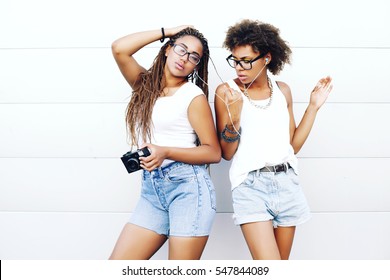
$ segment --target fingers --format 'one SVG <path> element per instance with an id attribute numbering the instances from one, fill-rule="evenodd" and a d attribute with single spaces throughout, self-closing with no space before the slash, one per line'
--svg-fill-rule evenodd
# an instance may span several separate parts
<path id="1" fill-rule="evenodd" d="M 152 151 L 151 155 L 150 155 L 146 157 L 141 157 L 139 158 L 140 162 L 140 166 L 144 169 L 150 172 L 151 171 L 155 170 L 155 169 L 160 167 L 163 161 L 163 159 L 159 158 L 160 157 L 156 156 L 156 153 Z"/>
<path id="2" fill-rule="evenodd" d="M 146 158 L 140 158 L 140 166 L 144 169 L 150 172 L 151 171 L 159 167 L 160 167 L 160 166 L 156 160 L 152 160 L 148 162 L 145 161 Z"/>
<path id="3" fill-rule="evenodd" d="M 229 87 L 229 88 L 226 89 L 225 94 L 225 100 L 226 105 L 230 105 L 236 102 L 241 99 L 242 99 L 242 97 L 241 93 L 236 90 Z"/>
<path id="4" fill-rule="evenodd" d="M 192 25 L 182 25 L 178 26 L 169 28 L 165 28 L 165 34 L 167 37 L 171 37 L 173 36 L 182 30 L 189 27 L 194 28 L 194 26 Z"/>
<path id="5" fill-rule="evenodd" d="M 322 78 L 317 82 L 317 83 L 313 90 L 313 92 L 322 91 L 329 92 L 331 91 L 333 87 L 332 82 L 332 78 L 330 76 L 326 76 L 328 77 Z"/>
<path id="6" fill-rule="evenodd" d="M 329 76 L 327 76 L 327 77 L 320 80 L 324 86 L 328 86 L 331 85 L 332 81 L 332 78 Z"/>

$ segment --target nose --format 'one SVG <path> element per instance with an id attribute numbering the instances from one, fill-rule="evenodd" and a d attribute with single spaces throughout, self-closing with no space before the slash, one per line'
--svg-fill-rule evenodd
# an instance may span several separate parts
<path id="1" fill-rule="evenodd" d="M 183 61 L 188 61 L 189 59 L 189 57 L 190 53 L 187 53 L 183 55 L 183 57 L 182 55 L 180 59 Z"/>
<path id="2" fill-rule="evenodd" d="M 238 61 L 235 66 L 235 69 L 238 70 L 245 70 L 241 64 L 242 63 Z M 238 65 L 240 68 L 241 69 L 237 69 Z"/>

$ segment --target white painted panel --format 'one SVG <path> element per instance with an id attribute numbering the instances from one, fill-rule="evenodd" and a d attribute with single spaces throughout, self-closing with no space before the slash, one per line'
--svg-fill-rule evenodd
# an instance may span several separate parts
<path id="1" fill-rule="evenodd" d="M 2 136 L 0 140 L 0 157 L 117 157 L 123 155 L 129 148 L 127 143 L 125 119 L 125 112 L 126 104 L 39 104 L 35 105 L 21 104 L 0 105 L 0 129 Z"/>
<path id="2" fill-rule="evenodd" d="M 117 237 L 123 225 L 127 220 L 127 214 L 83 213 L 28 213 L 0 212 L 0 258 L 12 260 L 25 259 L 59 259 L 108 259 Z"/>
<path id="3" fill-rule="evenodd" d="M 19 104 L 2 104 L 0 108 L 0 130 L 2 134 L 0 141 L 0 157 L 116 157 L 123 154 L 123 151 L 127 149 L 124 115 L 126 104 L 39 104 L 35 105 Z M 385 125 L 382 121 L 390 119 L 389 104 L 336 104 L 328 103 L 320 111 L 309 138 L 299 154 L 302 157 L 390 157 L 390 126 Z M 295 104 L 296 121 L 299 122 L 307 104 Z"/>
<path id="4" fill-rule="evenodd" d="M 122 76 L 115 62 L 111 52 L 111 48 L 91 49 L 25 49 L 0 51 L 0 98 L 0 103 L 72 103 L 89 102 L 93 103 L 102 102 L 128 102 L 131 91 L 130 87 Z M 148 68 L 157 53 L 156 49 L 145 48 L 134 56 L 142 58 L 142 65 Z"/>
<path id="5" fill-rule="evenodd" d="M 279 78 L 291 87 L 294 102 L 308 102 L 310 94 L 319 79 L 328 75 L 333 78 L 333 91 L 326 102 L 348 102 L 353 103 L 364 102 L 369 103 L 386 102 L 390 102 L 390 90 L 386 86 L 388 78 L 388 71 L 387 66 L 390 62 L 390 49 L 380 49 L 326 48 L 296 48 L 292 50 L 293 52 L 293 60 L 291 65 L 286 65 Z"/>
<path id="6" fill-rule="evenodd" d="M 59 260 L 70 259 L 81 260 L 85 259 L 96 260 L 103 260 L 108 258 L 123 226 L 127 220 L 127 214 L 87 213 L 24 213 L 2 212 L 0 216 L 0 256 L 1 260 L 55 259 Z M 368 213 L 332 213 L 314 214 L 312 219 L 307 223 L 298 227 L 291 255 L 291 260 L 341 260 L 345 259 L 358 260 L 373 260 L 390 259 L 390 244 L 387 239 L 390 234 L 390 213 L 386 212 Z M 233 225 L 230 214 L 217 214 L 213 229 L 202 258 L 206 260 L 218 259 L 219 260 L 250 259 L 250 255 L 239 228 Z M 165 244 L 162 248 L 152 259 L 167 259 L 167 248 Z"/>
<path id="7" fill-rule="evenodd" d="M 390 172 L 390 158 L 329 158 L 325 159 L 307 158 L 300 158 L 300 164 L 301 182 L 312 211 L 317 212 L 335 212 L 339 211 L 344 212 L 370 212 L 374 211 L 381 212 L 390 212 L 390 179 L 388 175 Z"/>
<path id="8" fill-rule="evenodd" d="M 328 213 L 314 214 L 312 219 L 298 228 L 295 235 L 295 239 L 291 255 L 291 259 L 299 259 L 308 260 L 312 259 L 321 260 L 359 260 L 369 260 L 390 259 L 390 244 L 389 240 L 390 232 L 390 212 L 352 212 L 350 213 Z"/>
<path id="9" fill-rule="evenodd" d="M 111 49 L 107 48 L 105 49 L 41 49 L 33 50 L 29 49 L 13 50 L 6 50 L 0 51 L 0 59 L 2 62 L 0 66 L 0 103 L 48 103 L 71 102 L 126 102 L 131 92 L 129 87 L 121 76 L 118 68 L 115 63 L 111 53 Z"/>
<path id="10" fill-rule="evenodd" d="M 222 4 L 214 1 L 199 0 L 193 12 L 183 12 L 178 8 L 176 13 L 173 7 L 182 7 L 182 2 L 177 0 L 173 1 L 167 6 L 165 2 L 154 0 L 149 0 L 147 4 L 143 1 L 116 0 L 112 1 L 75 0 L 61 1 L 39 0 L 32 1 L 26 0 L 3 0 L 0 9 L 0 26 L 8 26 L 1 30 L 0 48 L 9 48 L 92 47 L 107 47 L 113 39 L 128 33 L 139 31 L 141 26 L 145 29 L 157 28 L 185 24 L 193 24 L 203 32 L 213 46 L 221 46 L 227 28 L 244 17 L 262 20 L 271 23 L 280 28 L 283 37 L 294 46 L 339 47 L 361 47 L 390 46 L 390 36 L 387 30 L 390 20 L 387 16 L 388 4 L 387 0 L 372 0 L 368 6 L 366 1 L 360 0 L 354 1 L 352 6 L 349 1 L 328 0 L 326 4 L 319 7 L 318 2 L 307 0 L 295 0 L 269 1 L 247 0 L 246 5 L 251 9 L 246 9 L 244 14 L 236 13 L 232 9 L 237 3 L 232 0 L 226 1 Z M 175 16 L 164 16 L 173 12 Z M 159 20 L 163 17 L 164 21 Z"/>
<path id="11" fill-rule="evenodd" d="M 94 49 L 82 49 L 34 49 L 4 50 L 0 51 L 0 103 L 33 103 L 128 102 L 131 90 L 121 74 L 113 59 L 110 48 Z M 370 49 L 343 49 L 294 48 L 293 53 L 293 64 L 287 66 L 276 79 L 286 82 L 291 88 L 295 102 L 308 102 L 310 93 L 319 79 L 327 75 L 331 75 L 334 81 L 334 89 L 327 102 L 349 102 L 353 103 L 364 102 L 370 103 L 383 102 L 390 102 L 390 91 L 385 86 L 387 82 L 387 66 L 390 62 L 390 49 L 379 49 L 374 51 Z M 211 48 L 211 56 L 216 68 L 209 62 L 209 82 L 210 102 L 214 102 L 214 92 L 217 85 L 236 76 L 233 68 L 229 67 L 225 59 L 230 52 L 221 48 Z M 149 68 L 158 50 L 154 48 L 145 48 L 135 55 L 143 66 Z M 362 63 L 356 57 L 368 58 L 363 66 L 376 70 L 367 78 L 367 72 L 362 70 Z"/>
<path id="12" fill-rule="evenodd" d="M 134 208 L 139 196 L 141 185 L 141 172 L 128 174 L 119 157 L 114 159 L 108 158 L 101 159 L 79 158 L 0 158 L 0 211 L 53 212 L 131 212 Z"/>
<path id="13" fill-rule="evenodd" d="M 386 124 L 386 120 L 390 120 L 390 108 L 389 104 L 355 104 L 351 103 L 345 104 L 334 104 L 330 103 L 324 105 L 319 111 L 313 128 L 308 139 L 302 149 L 298 154 L 301 157 L 350 157 L 354 158 L 365 157 L 377 157 L 382 158 L 390 156 L 390 126 Z M 295 119 L 298 125 L 308 104 L 295 104 Z"/>

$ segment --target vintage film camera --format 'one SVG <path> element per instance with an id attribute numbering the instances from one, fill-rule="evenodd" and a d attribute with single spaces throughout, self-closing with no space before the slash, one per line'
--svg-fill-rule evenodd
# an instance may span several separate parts
<path id="1" fill-rule="evenodd" d="M 134 152 L 129 151 L 121 157 L 121 159 L 125 166 L 129 174 L 130 173 L 137 171 L 141 169 L 140 164 L 139 157 L 146 157 L 150 155 L 151 154 L 149 149 L 147 148 L 149 147 L 145 147 L 137 150 Z"/>

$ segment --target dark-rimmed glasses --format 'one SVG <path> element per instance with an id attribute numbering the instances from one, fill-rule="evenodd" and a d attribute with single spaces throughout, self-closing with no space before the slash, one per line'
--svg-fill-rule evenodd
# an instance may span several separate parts
<path id="1" fill-rule="evenodd" d="M 188 61 L 195 65 L 198 65 L 200 62 L 201 58 L 197 54 L 188 52 L 184 47 L 180 45 L 174 44 L 173 47 L 173 51 L 180 56 L 184 56 L 187 55 L 188 57 L 187 56 Z"/>
<path id="2" fill-rule="evenodd" d="M 237 65 L 240 65 L 244 70 L 248 70 L 252 69 L 252 63 L 261 58 L 265 56 L 266 53 L 264 52 L 265 53 L 261 54 L 253 59 L 251 60 L 242 59 L 240 60 L 234 59 L 233 55 L 232 54 L 227 57 L 226 59 L 228 63 L 232 68 L 236 68 Z"/>

